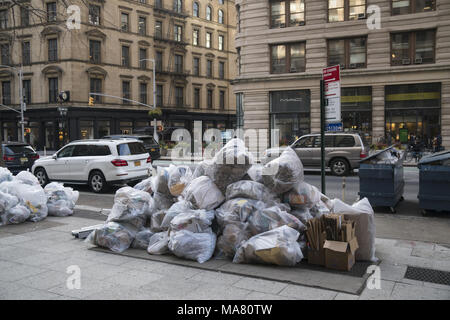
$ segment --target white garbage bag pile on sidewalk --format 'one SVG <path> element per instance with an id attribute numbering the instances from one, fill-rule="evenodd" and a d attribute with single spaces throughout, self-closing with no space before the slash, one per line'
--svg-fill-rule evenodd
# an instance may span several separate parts
<path id="1" fill-rule="evenodd" d="M 218 152 L 213 160 L 204 161 L 192 172 L 188 167 L 171 165 L 168 169 L 157 168 L 157 175 L 142 182 L 133 188 L 120 189 L 117 193 L 124 197 L 127 192 L 131 203 L 137 203 L 131 207 L 141 208 L 132 214 L 125 210 L 121 204 L 113 209 L 107 221 L 113 221 L 128 230 L 129 239 L 117 231 L 105 232 L 106 226 L 99 231 L 105 237 L 118 239 L 113 243 L 106 243 L 112 251 L 130 247 L 144 249 L 150 254 L 173 254 L 179 257 L 204 263 L 214 256 L 230 259 L 235 263 L 260 263 L 287 266 L 294 266 L 302 260 L 306 251 L 306 227 L 308 220 L 330 213 L 343 213 L 349 219 L 356 221 L 357 228 L 356 234 L 360 247 L 356 253 L 357 259 L 375 261 L 375 228 L 372 209 L 366 198 L 350 207 L 337 199 L 331 200 L 324 195 L 315 187 L 305 183 L 302 162 L 291 148 L 286 149 L 279 158 L 273 160 L 264 166 L 252 164 L 252 157 L 241 140 L 233 139 Z M 133 194 L 146 194 L 139 202 Z M 129 223 L 139 217 L 141 223 Z M 119 240 L 123 242 L 120 247 L 115 243 Z M 121 214 L 117 215 L 118 208 L 122 208 Z M 148 206 L 143 205 L 147 200 Z"/>
<path id="2" fill-rule="evenodd" d="M 45 219 L 47 215 L 60 216 L 67 216 L 73 214 L 73 210 L 80 194 L 71 188 L 65 187 L 59 183 L 50 183 L 43 189 L 34 175 L 27 171 L 21 171 L 14 177 L 7 168 L 0 167 L 0 225 L 17 224 L 27 221 L 37 222 Z"/>

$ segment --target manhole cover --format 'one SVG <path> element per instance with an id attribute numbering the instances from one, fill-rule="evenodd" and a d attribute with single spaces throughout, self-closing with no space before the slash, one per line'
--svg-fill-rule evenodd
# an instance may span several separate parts
<path id="1" fill-rule="evenodd" d="M 421 281 L 450 286 L 450 272 L 443 271 L 416 267 L 408 266 L 405 274 L 404 278 L 408 279 Z"/>

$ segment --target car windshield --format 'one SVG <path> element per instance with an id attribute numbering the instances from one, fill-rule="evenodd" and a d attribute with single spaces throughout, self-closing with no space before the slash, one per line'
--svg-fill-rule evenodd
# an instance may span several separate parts
<path id="1" fill-rule="evenodd" d="M 143 154 L 147 153 L 142 143 L 138 142 L 132 142 L 128 143 L 118 144 L 117 149 L 119 156 L 124 156 L 133 155 Z"/>
<path id="2" fill-rule="evenodd" d="M 6 146 L 5 147 L 5 153 L 8 154 L 24 153 L 28 154 L 35 153 L 31 146 L 25 145 L 8 145 Z"/>

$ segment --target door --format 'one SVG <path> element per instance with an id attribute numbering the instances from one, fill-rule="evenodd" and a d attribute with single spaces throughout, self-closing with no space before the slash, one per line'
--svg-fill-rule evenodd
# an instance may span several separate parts
<path id="1" fill-rule="evenodd" d="M 293 146 L 294 149 L 300 159 L 305 167 L 310 166 L 313 164 L 312 158 L 313 154 L 312 155 L 314 143 L 314 136 L 307 136 L 299 139 Z"/>
<path id="2" fill-rule="evenodd" d="M 81 181 L 86 182 L 88 179 L 88 171 L 87 173 L 89 162 L 93 159 L 90 155 L 90 150 L 94 146 L 85 144 L 79 144 L 75 146 L 72 158 L 70 158 L 68 163 L 70 174 L 70 180 L 75 181 Z"/>
<path id="3" fill-rule="evenodd" d="M 75 146 L 71 145 L 73 146 L 68 146 L 64 148 L 56 154 L 56 158 L 53 159 L 45 169 L 50 180 L 64 180 L 68 179 L 69 173 L 68 167 L 69 159 L 71 159 Z"/>

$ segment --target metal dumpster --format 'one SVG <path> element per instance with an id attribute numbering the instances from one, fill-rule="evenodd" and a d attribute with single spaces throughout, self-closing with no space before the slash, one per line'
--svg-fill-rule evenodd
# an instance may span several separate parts
<path id="1" fill-rule="evenodd" d="M 400 158 L 395 164 L 385 163 L 369 163 L 372 162 L 385 152 L 392 152 L 394 146 L 392 146 L 376 153 L 365 159 L 360 161 L 359 173 L 360 187 L 359 194 L 361 198 L 367 197 L 370 203 L 374 207 L 389 207 L 392 213 L 396 213 L 395 207 L 403 199 L 404 187 L 403 158 Z"/>
<path id="2" fill-rule="evenodd" d="M 419 192 L 418 196 L 419 202 L 419 206 L 422 210 L 423 215 L 427 214 L 427 210 L 442 211 L 450 211 L 450 151 L 444 151 L 422 158 L 419 164 Z"/>

